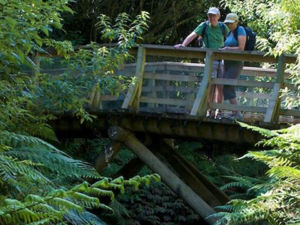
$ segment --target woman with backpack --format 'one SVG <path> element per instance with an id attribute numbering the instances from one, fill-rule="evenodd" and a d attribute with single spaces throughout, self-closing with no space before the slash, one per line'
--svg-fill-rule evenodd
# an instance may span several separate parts
<path id="1" fill-rule="evenodd" d="M 229 13 L 226 17 L 224 22 L 228 27 L 230 31 L 225 41 L 223 50 L 244 50 L 246 42 L 246 32 L 244 27 L 238 25 L 239 21 L 239 17 L 234 13 Z M 244 61 L 238 61 L 224 60 L 224 71 L 223 78 L 228 79 L 238 79 L 241 73 L 243 67 Z M 223 90 L 224 100 L 228 100 L 232 104 L 237 104 L 236 95 L 234 86 L 224 85 Z M 234 111 L 229 115 L 229 119 L 242 119 L 242 114 L 238 111 Z"/>

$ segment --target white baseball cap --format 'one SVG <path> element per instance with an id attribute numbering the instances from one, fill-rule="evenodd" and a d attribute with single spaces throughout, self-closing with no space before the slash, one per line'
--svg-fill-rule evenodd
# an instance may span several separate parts
<path id="1" fill-rule="evenodd" d="M 211 9 L 210 7 L 207 13 L 207 14 L 211 14 L 220 15 L 220 13 L 219 9 L 215 7 L 211 7 Z"/>

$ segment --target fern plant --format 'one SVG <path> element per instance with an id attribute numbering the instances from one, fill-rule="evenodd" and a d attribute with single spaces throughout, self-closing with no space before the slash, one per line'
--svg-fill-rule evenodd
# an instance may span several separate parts
<path id="1" fill-rule="evenodd" d="M 158 175 L 152 175 L 141 177 L 136 177 L 126 180 L 121 177 L 115 179 L 103 178 L 91 166 L 86 163 L 73 159 L 50 144 L 38 138 L 30 136 L 3 131 L 0 140 L 0 184 L 2 197 L 0 199 L 0 224 L 48 224 L 58 221 L 69 221 L 70 214 L 78 213 L 78 218 L 85 218 L 79 214 L 84 212 L 84 216 L 94 217 L 84 210 L 95 207 L 110 211 L 113 209 L 104 204 L 100 203 L 99 198 L 106 196 L 113 200 L 115 189 L 123 193 L 126 185 L 137 188 L 142 184 L 148 185 L 151 180 L 159 180 Z M 92 178 L 100 180 L 93 184 L 90 184 L 83 179 Z"/>
<path id="2" fill-rule="evenodd" d="M 264 183 L 253 187 L 264 191 L 260 193 L 254 198 L 247 200 L 235 199 L 229 202 L 229 204 L 220 208 L 228 211 L 217 213 L 213 216 L 220 217 L 216 224 L 228 224 L 232 225 L 243 224 L 250 224 L 264 222 L 268 224 L 276 224 L 280 225 L 287 224 L 300 224 L 300 136 L 300 124 L 295 125 L 285 129 L 272 131 L 240 123 L 244 127 L 259 132 L 267 138 L 258 143 L 261 146 L 270 148 L 268 150 L 248 152 L 244 157 L 249 157 L 267 164 L 269 168 L 267 172 L 268 179 Z"/>
<path id="3" fill-rule="evenodd" d="M 99 201 L 104 197 L 113 200 L 115 190 L 122 192 L 128 184 L 137 188 L 140 184 L 148 184 L 150 179 L 158 180 L 158 176 L 138 177 L 127 180 L 120 178 L 114 180 L 100 176 L 89 164 L 73 159 L 69 156 L 44 140 L 58 143 L 55 134 L 47 122 L 55 117 L 49 111 L 58 109 L 62 111 L 72 110 L 77 115 L 86 120 L 93 118 L 85 112 L 84 107 L 88 96 L 83 96 L 85 86 L 83 84 L 84 79 L 74 79 L 72 72 L 62 77 L 47 76 L 40 73 L 35 57 L 37 53 L 47 54 L 46 47 L 54 48 L 58 54 L 70 59 L 70 53 L 74 53 L 76 61 L 84 61 L 81 68 L 87 72 L 83 77 L 90 81 L 104 82 L 100 78 L 111 70 L 113 66 L 105 66 L 114 58 L 109 54 L 103 54 L 95 48 L 82 55 L 75 53 L 73 47 L 70 42 L 53 40 L 49 35 L 55 29 L 62 29 L 61 14 L 65 12 L 73 12 L 67 5 L 69 0 L 46 1 L 40 0 L 29 0 L 25 1 L 13 0 L 2 0 L 0 4 L 1 13 L 0 30 L 0 93 L 0 224 L 10 225 L 19 224 L 104 224 L 87 210 L 93 207 L 111 211 L 110 207 Z M 93 71 L 87 62 L 92 61 L 95 66 L 102 59 L 106 63 Z M 113 55 L 119 59 L 112 62 L 119 62 L 127 53 L 118 52 Z M 74 85 L 70 80 L 81 81 L 80 85 Z M 97 182 L 88 184 L 87 179 L 93 178 Z M 92 56 L 83 58 L 87 55 Z"/>

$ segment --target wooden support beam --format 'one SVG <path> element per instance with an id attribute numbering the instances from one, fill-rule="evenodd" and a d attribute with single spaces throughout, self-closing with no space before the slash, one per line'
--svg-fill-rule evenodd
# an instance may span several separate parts
<path id="1" fill-rule="evenodd" d="M 193 165 L 187 161 L 179 154 L 168 145 L 164 140 L 159 140 L 161 141 L 156 141 L 154 146 L 151 146 L 151 149 L 155 150 L 156 153 L 161 154 L 168 163 L 176 172 L 181 179 L 188 185 L 192 188 L 194 192 L 198 194 L 204 201 L 212 207 L 223 205 L 229 201 L 229 197 L 212 183 L 203 175 Z"/>
<path id="2" fill-rule="evenodd" d="M 184 199 L 189 205 L 211 225 L 216 222 L 216 218 L 206 218 L 216 212 L 203 200 L 188 186 L 182 181 L 166 166 L 146 147 L 131 133 L 119 127 L 114 126 L 110 128 L 108 133 L 110 138 L 116 141 L 120 141 L 127 145 L 139 158 L 155 172 L 158 173 L 171 189 Z"/>
<path id="3" fill-rule="evenodd" d="M 280 102 L 280 91 L 283 85 L 284 80 L 284 76 L 285 64 L 284 62 L 285 60 L 283 55 L 281 55 L 278 60 L 278 65 L 276 79 L 273 89 L 272 96 L 269 103 L 269 107 L 268 107 L 265 115 L 264 122 L 271 123 L 275 123 L 277 122 L 279 118 Z"/>
<path id="4" fill-rule="evenodd" d="M 200 87 L 193 105 L 190 115 L 194 116 L 199 115 L 200 117 L 204 117 L 206 113 L 207 107 L 207 99 L 210 87 L 209 83 L 210 83 L 213 66 L 213 52 L 209 51 L 207 51 L 206 56 L 205 67 L 204 72 L 204 76 L 200 85 Z"/>
<path id="5" fill-rule="evenodd" d="M 121 148 L 121 143 L 117 142 L 113 142 L 111 145 L 111 146 L 106 147 L 106 149 L 100 153 L 96 160 L 95 164 L 95 168 L 99 174 L 109 163 L 119 152 Z"/>
<path id="6" fill-rule="evenodd" d="M 145 66 L 146 52 L 145 48 L 139 46 L 138 51 L 137 60 L 135 77 L 136 77 L 133 84 L 129 87 L 127 94 L 123 102 L 122 107 L 123 109 L 127 109 L 131 106 L 134 111 L 138 111 L 140 100 L 141 93 L 143 81 L 144 68 Z"/>

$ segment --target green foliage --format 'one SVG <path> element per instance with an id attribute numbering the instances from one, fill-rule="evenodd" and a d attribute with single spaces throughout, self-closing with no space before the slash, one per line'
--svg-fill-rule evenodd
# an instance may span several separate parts
<path id="1" fill-rule="evenodd" d="M 86 42 L 100 40 L 95 25 L 98 22 L 96 18 L 101 14 L 105 14 L 112 18 L 116 18 L 121 13 L 126 12 L 132 17 L 134 17 L 142 11 L 147 11 L 151 16 L 151 20 L 149 24 L 149 31 L 143 35 L 145 43 L 158 43 L 171 45 L 179 42 L 188 34 L 202 21 L 206 19 L 207 9 L 211 6 L 218 6 L 220 2 L 215 0 L 211 1 L 181 0 L 165 0 L 157 1 L 153 0 L 149 1 L 137 1 L 125 0 L 121 1 L 99 0 L 80 0 L 69 5 L 76 12 L 76 16 L 66 15 L 66 25 L 77 35 L 78 30 L 82 34 L 81 37 L 85 39 Z M 69 36 L 70 41 L 74 37 Z"/>
<path id="2" fill-rule="evenodd" d="M 115 198 L 113 191 L 117 190 L 123 194 L 125 186 L 131 186 L 136 189 L 141 185 L 148 185 L 152 181 L 159 181 L 158 175 L 150 175 L 142 177 L 137 176 L 125 181 L 122 177 L 114 179 L 104 178 L 100 177 L 92 167 L 85 163 L 71 158 L 51 145 L 37 138 L 12 133 L 10 138 L 4 135 L 1 137 L 0 172 L 0 184 L 2 197 L 0 199 L 0 223 L 5 224 L 17 224 L 37 222 L 41 224 L 47 224 L 51 222 L 60 221 L 68 217 L 70 213 L 77 213 L 79 218 L 83 219 L 80 213 L 84 212 L 87 217 L 84 208 L 91 208 L 95 207 L 111 211 L 111 208 L 106 205 L 99 202 L 99 197 L 109 197 L 111 201 Z M 77 183 L 86 177 L 98 179 L 93 185 L 85 181 L 74 186 Z M 73 223 L 78 225 L 78 221 Z M 72 221 L 76 220 L 72 217 Z M 23 142 L 18 141 L 23 139 Z"/>
<path id="3" fill-rule="evenodd" d="M 87 98 L 91 95 L 91 90 L 105 94 L 110 94 L 117 95 L 126 88 L 130 81 L 124 77 L 115 73 L 118 68 L 127 60 L 131 58 L 128 52 L 129 48 L 133 46 L 136 40 L 141 38 L 142 33 L 147 29 L 148 15 L 146 12 L 142 12 L 133 21 L 125 12 L 119 16 L 113 25 L 107 16 L 101 15 L 97 26 L 101 31 L 103 38 L 108 38 L 112 41 L 119 41 L 116 47 L 100 47 L 95 43 L 89 44 L 75 52 L 62 63 L 68 67 L 61 76 L 45 75 L 39 76 L 39 87 L 35 89 L 34 95 L 36 96 L 39 103 L 39 111 L 43 110 L 47 112 L 52 111 L 71 111 L 85 120 L 92 121 L 92 116 L 87 114 L 83 107 L 89 102 Z"/>
<path id="4" fill-rule="evenodd" d="M 248 152 L 244 157 L 252 158 L 265 163 L 270 168 L 267 172 L 268 179 L 264 183 L 250 188 L 250 189 L 265 190 L 262 192 L 258 192 L 255 198 L 248 200 L 235 199 L 229 202 L 228 206 L 224 207 L 224 209 L 229 209 L 229 212 L 221 212 L 214 215 L 218 217 L 221 217 L 216 224 L 228 224 L 232 225 L 239 224 L 248 224 L 257 223 L 265 221 L 269 224 L 296 224 L 300 222 L 300 203 L 299 199 L 300 193 L 300 138 L 300 125 L 298 124 L 282 130 L 272 131 L 273 135 L 262 143 L 264 146 L 270 148 L 270 150 Z M 249 179 L 236 178 L 239 184 L 251 184 Z M 251 129 L 260 130 L 260 128 L 255 128 L 251 127 Z"/>
<path id="5" fill-rule="evenodd" d="M 57 144 L 56 134 L 46 122 L 54 118 L 50 110 L 61 111 L 72 111 L 84 120 L 89 120 L 93 118 L 85 112 L 84 107 L 87 101 L 89 88 L 97 83 L 101 86 L 106 87 L 108 91 L 119 88 L 111 75 L 113 70 L 128 57 L 128 50 L 120 47 L 124 42 L 119 42 L 119 47 L 110 49 L 103 48 L 99 49 L 95 44 L 91 44 L 88 49 L 75 52 L 70 42 L 53 40 L 50 35 L 53 29 L 62 29 L 61 14 L 73 11 L 67 6 L 68 0 L 47 1 L 39 0 L 1 0 L 0 5 L 1 12 L 0 27 L 0 82 L 0 210 L 0 224 L 8 225 L 14 224 L 103 224 L 103 222 L 85 210 L 96 207 L 102 210 L 112 211 L 110 207 L 99 201 L 104 198 L 114 199 L 114 191 L 124 192 L 125 186 L 131 185 L 136 188 L 143 184 L 147 184 L 152 180 L 158 180 L 157 175 L 150 175 L 146 177 L 136 177 L 126 181 L 122 178 L 112 179 L 101 177 L 89 164 L 72 158 L 44 140 L 50 140 Z M 65 57 L 70 68 L 63 76 L 48 76 L 39 72 L 36 54 L 48 54 L 48 48 L 55 49 L 58 54 Z M 137 32 L 136 38 L 140 37 L 141 31 L 134 27 L 132 33 Z M 84 181 L 88 178 L 98 181 L 94 183 Z M 138 26 L 140 21 L 135 21 L 134 26 Z"/>
<path id="6" fill-rule="evenodd" d="M 135 20 L 132 21 L 127 13 L 120 13 L 115 19 L 115 23 L 113 26 L 111 23 L 111 19 L 103 14 L 99 16 L 99 22 L 95 24 L 96 28 L 102 30 L 102 39 L 106 39 L 110 42 L 117 40 L 120 47 L 127 49 L 128 48 L 132 47 L 134 43 L 138 40 L 142 40 L 143 38 L 141 36 L 148 27 L 149 13 L 142 10 L 141 14 L 136 16 Z"/>
<path id="7" fill-rule="evenodd" d="M 220 147 L 216 150 L 210 149 L 209 143 L 189 142 L 183 142 L 179 144 L 177 150 L 187 161 L 191 163 L 212 182 L 218 186 L 223 187 L 227 194 L 232 195 L 238 194 L 244 198 L 249 196 L 253 196 L 252 192 L 247 194 L 245 188 L 238 187 L 238 185 L 231 188 L 226 189 L 225 186 L 228 182 L 232 182 L 232 176 L 237 177 L 249 177 L 247 176 L 261 177 L 265 171 L 265 167 L 262 163 L 246 158 L 239 160 L 237 155 L 229 152 L 231 151 L 240 151 L 240 146 L 236 146 L 235 150 L 233 144 L 226 145 L 222 144 L 222 149 L 221 144 L 216 146 Z M 255 182 L 260 182 L 258 181 L 252 181 Z"/>

